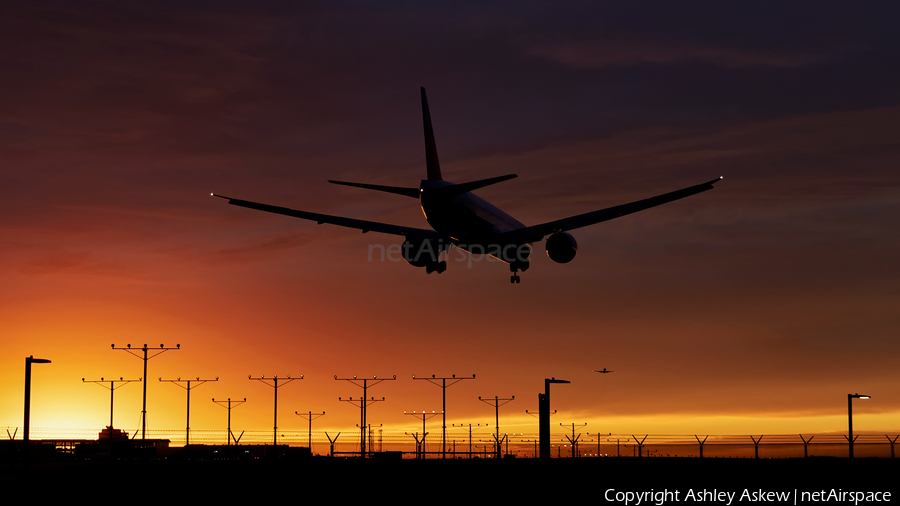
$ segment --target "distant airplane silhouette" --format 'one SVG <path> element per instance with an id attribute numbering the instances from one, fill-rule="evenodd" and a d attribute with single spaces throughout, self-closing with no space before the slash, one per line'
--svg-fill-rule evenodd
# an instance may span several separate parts
<path id="1" fill-rule="evenodd" d="M 526 226 L 471 192 L 477 189 L 517 177 L 512 174 L 457 184 L 442 179 L 425 89 L 421 88 L 426 158 L 427 179 L 422 180 L 418 188 L 389 186 L 328 180 L 330 183 L 396 194 L 418 199 L 426 219 L 433 230 L 422 229 L 302 211 L 211 194 L 227 200 L 229 204 L 324 223 L 358 229 L 364 233 L 372 231 L 406 237 L 401 247 L 403 258 L 411 265 L 425 268 L 426 273 L 444 272 L 448 262 L 440 260 L 442 252 L 449 250 L 451 245 L 473 254 L 486 254 L 508 264 L 512 275 L 509 282 L 520 283 L 517 272 L 528 270 L 533 243 L 547 238 L 545 248 L 550 259 L 558 263 L 567 263 L 575 257 L 578 245 L 568 231 L 609 220 L 710 190 L 722 177 L 701 184 L 642 200 L 531 226 Z"/>
<path id="2" fill-rule="evenodd" d="M 615 372 L 616 371 L 611 371 L 606 369 L 606 368 L 601 369 L 603 370 L 594 370 L 593 372 L 601 373 L 603 374 Z"/>

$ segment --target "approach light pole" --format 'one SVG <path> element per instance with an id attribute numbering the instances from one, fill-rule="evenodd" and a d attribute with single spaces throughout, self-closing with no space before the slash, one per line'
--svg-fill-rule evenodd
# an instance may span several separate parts
<path id="1" fill-rule="evenodd" d="M 28 445 L 30 436 L 30 407 L 31 385 L 31 367 L 32 363 L 36 363 L 40 364 L 45 363 L 52 363 L 47 359 L 34 358 L 32 355 L 25 358 L 25 384 L 24 407 L 24 425 L 23 440 L 26 445 Z"/>
<path id="2" fill-rule="evenodd" d="M 475 379 L 475 373 L 470 377 L 463 377 L 457 378 L 454 373 L 450 378 L 438 378 L 433 374 L 430 379 L 426 377 L 418 378 L 414 375 L 411 377 L 415 380 L 426 380 L 442 388 L 442 415 L 442 459 L 446 459 L 447 448 L 446 437 L 446 388 L 463 380 L 468 379 Z M 448 385 L 446 380 L 451 380 L 451 383 Z M 439 379 L 441 382 L 437 383 Z"/>
<path id="3" fill-rule="evenodd" d="M 168 382 L 173 383 L 180 387 L 185 389 L 187 393 L 186 410 L 186 433 L 185 448 L 189 447 L 190 427 L 190 394 L 192 387 L 191 385 L 192 381 L 196 382 L 193 388 L 201 385 L 206 382 L 214 381 L 218 382 L 219 378 L 215 376 L 215 379 L 201 379 L 198 376 L 195 380 L 183 380 L 179 377 L 173 380 L 164 380 L 161 376 L 158 381 L 163 382 Z M 182 382 L 186 383 L 186 386 L 181 384 Z"/>
<path id="4" fill-rule="evenodd" d="M 239 400 L 232 401 L 232 399 L 228 397 L 227 401 L 217 401 L 214 397 L 211 401 L 223 407 L 227 407 L 227 432 L 226 436 L 227 442 L 227 446 L 230 446 L 232 439 L 235 439 L 235 444 L 237 444 L 239 440 L 233 437 L 233 434 L 231 430 L 231 412 L 232 408 L 244 403 L 248 400 L 247 399 Z"/>
<path id="5" fill-rule="evenodd" d="M 473 428 L 472 430 L 473 424 L 469 423 L 468 425 L 469 441 L 468 448 L 469 446 L 468 453 L 468 459 L 472 459 L 473 441 L 472 436 Z M 475 425 L 479 430 L 482 426 L 480 423 Z M 460 424 L 459 427 L 465 427 L 467 424 Z M 457 427 L 457 425 L 453 423 L 452 427 Z M 484 427 L 488 427 L 488 424 L 485 424 Z M 455 457 L 455 450 L 454 452 L 454 459 Z"/>
<path id="6" fill-rule="evenodd" d="M 325 415 L 324 411 L 320 413 L 314 413 L 310 411 L 307 413 L 301 413 L 295 410 L 295 415 L 301 416 L 308 421 L 308 447 L 312 456 L 311 431 L 312 421 L 320 417 Z"/>
<path id="7" fill-rule="evenodd" d="M 576 424 L 572 423 L 571 425 L 572 429 L 572 435 L 570 438 L 567 434 L 566 437 L 569 441 L 571 445 L 572 451 L 571 458 L 577 458 L 578 456 L 577 452 L 579 440 L 581 436 L 580 433 L 576 435 Z M 577 428 L 583 428 L 588 424 L 586 423 L 580 424 Z M 564 427 L 567 425 L 560 423 L 560 426 Z"/>
<path id="8" fill-rule="evenodd" d="M 252 377 L 252 375 L 248 375 L 248 379 L 252 380 L 256 380 L 266 384 L 274 388 L 274 410 L 273 433 L 273 445 L 277 445 L 277 409 L 278 387 L 298 379 L 301 380 L 305 378 L 302 374 L 299 378 L 292 378 L 290 374 L 286 378 L 278 378 L 277 375 L 272 378 L 266 378 L 264 375 L 257 378 Z M 279 386 L 279 379 L 281 379 L 283 383 Z"/>
<path id="9" fill-rule="evenodd" d="M 110 390 L 110 412 L 109 435 L 110 444 L 112 443 L 113 437 L 113 410 L 114 390 L 131 382 L 138 382 L 142 381 L 142 377 L 136 380 L 124 380 L 121 376 L 118 381 L 114 379 L 106 381 L 102 376 L 100 380 L 88 380 L 82 378 L 83 383 L 94 383 L 107 388 Z M 109 383 L 109 387 L 106 387 L 105 383 Z M 122 384 L 116 387 L 116 383 L 120 383 Z"/>
<path id="10" fill-rule="evenodd" d="M 849 443 L 849 458 L 854 458 L 854 440 L 859 436 L 854 437 L 853 432 L 852 409 L 852 399 L 856 398 L 861 399 L 867 399 L 872 398 L 868 395 L 861 395 L 857 393 L 853 394 L 848 394 L 848 413 L 849 435 L 847 438 Z"/>
<path id="11" fill-rule="evenodd" d="M 159 349 L 154 349 L 155 353 L 148 356 L 149 350 L 146 342 L 141 349 L 142 355 L 138 354 L 131 348 L 131 344 L 127 344 L 125 348 L 116 348 L 115 344 L 110 345 L 113 350 L 122 350 L 143 360 L 143 378 L 147 378 L 147 364 L 148 360 L 170 350 L 180 350 L 180 344 L 176 344 L 176 348 L 167 348 L 161 343 Z M 141 428 L 141 437 L 143 443 L 146 439 L 146 428 L 147 382 L 143 382 L 143 398 L 141 418 L 142 425 Z"/>
<path id="12" fill-rule="evenodd" d="M 382 378 L 380 379 L 373 375 L 371 385 L 368 378 L 358 379 L 356 375 L 351 378 L 339 378 L 334 374 L 334 379 L 340 381 L 347 381 L 363 389 L 363 395 L 357 401 L 351 397 L 345 400 L 339 397 L 339 401 L 352 403 L 361 409 L 360 436 L 360 458 L 366 458 L 366 447 L 367 407 L 369 403 L 379 402 L 373 397 L 369 399 L 366 398 L 368 388 L 384 381 L 391 380 L 396 380 L 396 374 L 389 378 Z M 384 401 L 385 397 L 381 397 L 380 401 Z"/>
<path id="13" fill-rule="evenodd" d="M 422 438 L 421 443 L 418 439 L 418 436 L 416 436 L 417 445 L 419 449 L 417 453 L 417 458 L 421 459 L 425 459 L 425 439 L 428 434 L 425 429 L 425 424 L 426 420 L 435 416 L 439 413 L 434 412 L 433 410 L 430 414 L 424 411 L 423 410 L 420 414 L 415 411 L 411 413 L 404 411 L 404 415 L 410 415 L 422 418 Z"/>
<path id="14" fill-rule="evenodd" d="M 510 396 L 512 397 L 502 399 L 497 396 L 492 399 L 483 399 L 480 395 L 478 399 L 490 405 L 492 401 L 495 408 L 495 420 L 496 432 L 495 436 L 496 444 L 496 458 L 501 459 L 502 448 L 501 443 L 502 443 L 499 428 L 499 407 L 514 400 L 516 396 Z"/>

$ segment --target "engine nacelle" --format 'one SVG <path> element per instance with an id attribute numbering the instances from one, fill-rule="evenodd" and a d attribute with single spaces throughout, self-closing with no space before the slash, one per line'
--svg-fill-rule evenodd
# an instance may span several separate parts
<path id="1" fill-rule="evenodd" d="M 557 263 L 567 263 L 574 259 L 577 252 L 577 243 L 573 236 L 564 232 L 558 232 L 550 236 L 546 241 L 546 252 L 550 259 Z"/>
<path id="2" fill-rule="evenodd" d="M 429 239 L 406 239 L 401 246 L 401 249 L 404 260 L 411 265 L 417 267 L 424 267 L 433 266 L 438 263 L 438 259 L 442 250 L 440 244 L 436 241 Z"/>

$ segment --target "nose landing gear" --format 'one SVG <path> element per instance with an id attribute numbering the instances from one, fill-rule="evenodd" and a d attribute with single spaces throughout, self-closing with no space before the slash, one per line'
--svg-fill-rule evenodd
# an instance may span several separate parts
<path id="1" fill-rule="evenodd" d="M 510 264 L 510 269 L 513 274 L 511 275 L 510 279 L 510 283 L 513 284 L 519 284 L 520 282 L 520 278 L 517 273 L 518 272 L 518 268 L 513 266 L 513 264 Z"/>

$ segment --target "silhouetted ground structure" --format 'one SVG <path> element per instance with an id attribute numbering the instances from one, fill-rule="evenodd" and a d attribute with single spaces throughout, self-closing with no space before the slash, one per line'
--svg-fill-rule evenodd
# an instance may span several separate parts
<path id="1" fill-rule="evenodd" d="M 0 459 L 4 464 L 13 465 L 26 459 L 33 463 L 68 462 L 105 459 L 112 458 L 116 460 L 153 459 L 168 455 L 170 451 L 169 440 L 161 439 L 148 439 L 144 440 L 115 437 L 111 439 L 107 436 L 100 439 L 50 439 L 32 440 L 26 444 L 20 440 L 0 440 Z"/>
<path id="2" fill-rule="evenodd" d="M 105 461 L 120 462 L 156 461 L 160 462 L 186 460 L 199 461 L 236 461 L 270 459 L 281 459 L 286 462 L 309 459 L 311 455 L 308 448 L 279 445 L 246 444 L 238 445 L 192 445 L 180 447 L 170 447 L 168 440 L 120 439 L 82 440 L 69 439 L 32 441 L 27 445 L 22 441 L 0 441 L 0 458 L 5 465 L 14 467 L 27 462 L 32 465 L 58 464 L 62 463 L 89 465 Z"/>
<path id="3" fill-rule="evenodd" d="M 620 501 L 607 501 L 618 492 L 668 491 L 680 493 L 681 499 L 664 503 L 673 505 L 683 502 L 689 490 L 736 493 L 827 491 L 892 492 L 896 502 L 895 481 L 900 465 L 897 460 L 820 458 L 798 459 L 603 458 L 593 459 L 532 459 L 416 460 L 392 458 L 346 459 L 321 457 L 291 458 L 261 458 L 239 460 L 202 460 L 170 459 L 88 462 L 51 462 L 6 466 L 1 475 L 9 482 L 29 486 L 52 483 L 55 487 L 82 486 L 102 480 L 104 493 L 132 495 L 143 489 L 153 497 L 164 498 L 173 493 L 173 483 L 179 483 L 177 498 L 224 498 L 255 497 L 268 494 L 307 494 L 322 490 L 329 498 L 393 497 L 399 499 L 416 493 L 450 495 L 462 501 L 477 500 L 495 495 L 503 497 L 504 503 L 517 498 L 532 500 L 547 495 L 566 499 L 576 489 L 591 502 L 625 504 Z M 731 505 L 750 502 L 734 500 Z M 766 502 L 795 503 L 791 500 Z"/>
<path id="4" fill-rule="evenodd" d="M 271 493 L 284 494 L 325 491 L 328 498 L 389 498 L 450 496 L 465 501 L 502 496 L 505 503 L 519 498 L 529 503 L 540 497 L 567 499 L 586 496 L 589 501 L 620 506 L 678 506 L 682 503 L 712 502 L 730 506 L 751 502 L 789 504 L 871 504 L 863 500 L 795 501 L 797 495 L 804 492 L 835 492 L 892 493 L 893 498 L 877 501 L 880 505 L 900 499 L 897 482 L 900 460 L 888 458 L 841 458 L 831 457 L 785 458 L 609 457 L 548 459 L 510 458 L 405 459 L 401 451 L 373 452 L 367 460 L 352 456 L 328 457 L 311 455 L 308 448 L 266 444 L 169 446 L 169 440 L 128 439 L 124 433 L 101 432 L 97 440 L 32 440 L 27 447 L 22 440 L 0 441 L 0 478 L 9 490 L 26 488 L 51 497 L 59 492 L 60 498 L 71 499 L 67 494 L 88 487 L 109 497 L 166 500 L 172 499 L 225 500 L 251 499 Z M 674 493 L 665 501 L 616 498 L 619 493 L 640 493 L 649 491 Z M 687 500 L 687 493 L 732 493 L 732 500 Z M 794 493 L 785 500 L 753 500 L 752 493 Z M 750 494 L 746 500 L 738 500 L 742 494 Z"/>

